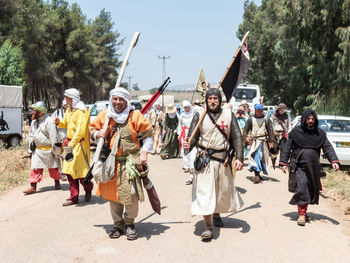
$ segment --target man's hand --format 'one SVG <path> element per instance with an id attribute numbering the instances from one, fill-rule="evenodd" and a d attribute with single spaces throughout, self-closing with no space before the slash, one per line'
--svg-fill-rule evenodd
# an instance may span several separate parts
<path id="1" fill-rule="evenodd" d="M 282 166 L 281 169 L 283 173 L 287 173 L 288 167 L 289 166 Z"/>
<path id="2" fill-rule="evenodd" d="M 144 150 L 141 150 L 140 153 L 140 160 L 142 165 L 147 165 L 147 160 L 148 152 Z"/>
<path id="3" fill-rule="evenodd" d="M 248 137 L 247 136 L 246 140 L 249 145 L 253 144 L 252 143 L 252 139 Z"/>
<path id="4" fill-rule="evenodd" d="M 106 138 L 106 132 L 103 128 L 102 130 L 98 131 L 96 135 L 96 139 L 102 138 Z"/>
<path id="5" fill-rule="evenodd" d="M 239 160 L 235 160 L 234 162 L 233 169 L 236 169 L 238 171 L 243 169 L 243 163 Z"/>
<path id="6" fill-rule="evenodd" d="M 187 139 L 183 142 L 183 146 L 184 150 L 185 150 L 189 151 L 190 147 L 190 142 L 188 142 L 188 138 L 185 138 Z"/>
<path id="7" fill-rule="evenodd" d="M 56 117 L 54 120 L 54 124 L 57 125 L 60 123 L 60 119 Z"/>
<path id="8" fill-rule="evenodd" d="M 333 163 L 332 166 L 337 172 L 339 169 L 339 164 L 337 163 Z"/>

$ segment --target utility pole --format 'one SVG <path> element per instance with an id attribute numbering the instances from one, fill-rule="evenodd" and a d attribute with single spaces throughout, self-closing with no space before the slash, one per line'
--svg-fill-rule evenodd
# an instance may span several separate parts
<path id="1" fill-rule="evenodd" d="M 158 59 L 162 59 L 163 61 L 162 77 L 162 84 L 165 81 L 166 77 L 166 59 L 170 59 L 170 56 L 166 56 L 164 55 L 162 56 L 158 56 Z M 164 113 L 164 92 L 162 95 L 162 109 Z"/>
<path id="2" fill-rule="evenodd" d="M 132 76 L 128 76 L 128 81 L 129 79 L 128 86 L 128 90 L 131 91 L 132 90 L 131 83 L 131 79 L 134 77 Z"/>

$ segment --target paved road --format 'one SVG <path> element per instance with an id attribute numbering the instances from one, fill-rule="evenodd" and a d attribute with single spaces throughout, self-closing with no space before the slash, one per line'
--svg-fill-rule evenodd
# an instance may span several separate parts
<path id="1" fill-rule="evenodd" d="M 183 172 L 181 159 L 160 161 L 159 156 L 150 156 L 151 176 L 162 202 L 162 216 L 155 215 L 147 201 L 141 204 L 139 216 L 136 223 L 139 239 L 135 241 L 127 241 L 125 236 L 115 240 L 108 239 L 107 234 L 112 227 L 112 222 L 109 212 L 109 204 L 94 195 L 90 204 L 82 202 L 76 206 L 66 207 L 60 206 L 68 196 L 68 184 L 63 182 L 63 191 L 53 191 L 53 180 L 48 178 L 39 184 L 40 193 L 29 196 L 23 196 L 22 192 L 28 185 L 22 186 L 0 196 L 0 262 L 175 262 L 350 262 L 350 216 L 345 216 L 329 205 L 330 199 L 321 198 L 319 206 L 312 206 L 309 210 L 312 221 L 303 228 L 296 225 L 296 207 L 288 205 L 290 195 L 287 190 L 286 176 L 279 171 L 270 169 L 270 174 L 262 184 L 254 185 L 251 181 L 251 174 L 245 169 L 237 174 L 236 184 L 245 203 L 241 211 L 234 214 L 225 214 L 223 218 L 225 228 L 214 230 L 214 239 L 209 243 L 201 242 L 199 236 L 204 227 L 202 217 L 191 217 L 190 210 L 191 186 L 184 186 L 185 177 Z"/>

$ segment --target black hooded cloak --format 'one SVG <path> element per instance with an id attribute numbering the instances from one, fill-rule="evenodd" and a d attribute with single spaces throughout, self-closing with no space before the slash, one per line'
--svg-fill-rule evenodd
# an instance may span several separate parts
<path id="1" fill-rule="evenodd" d="M 280 165 L 284 166 L 289 164 L 289 159 L 294 160 L 299 156 L 298 160 L 296 162 L 296 177 L 297 185 L 293 196 L 289 203 L 293 205 L 314 204 L 318 204 L 319 200 L 319 192 L 321 187 L 320 176 L 320 172 L 321 166 L 319 161 L 320 157 L 320 152 L 321 148 L 330 163 L 339 162 L 335 152 L 332 146 L 328 140 L 325 132 L 318 128 L 318 120 L 316 112 L 308 108 L 303 114 L 301 120 L 301 125 L 295 128 L 289 133 L 289 137 L 283 150 L 280 157 Z M 307 127 L 306 120 L 310 114 L 313 114 L 315 118 L 315 125 L 311 129 Z"/>

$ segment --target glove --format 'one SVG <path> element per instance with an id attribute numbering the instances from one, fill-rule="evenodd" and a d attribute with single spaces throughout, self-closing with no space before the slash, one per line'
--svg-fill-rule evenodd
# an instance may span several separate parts
<path id="1" fill-rule="evenodd" d="M 70 146 L 67 146 L 63 147 L 63 152 L 62 157 L 68 162 L 72 161 L 74 157 L 73 152 L 73 148 Z"/>
<path id="2" fill-rule="evenodd" d="M 30 146 L 29 147 L 31 152 L 34 152 L 36 148 L 36 145 L 34 141 L 31 141 Z"/>

